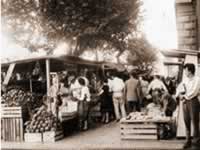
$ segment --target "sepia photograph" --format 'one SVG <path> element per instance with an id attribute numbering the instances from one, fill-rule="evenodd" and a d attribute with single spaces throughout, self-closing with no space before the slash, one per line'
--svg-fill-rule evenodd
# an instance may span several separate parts
<path id="1" fill-rule="evenodd" d="M 200 150 L 200 0 L 1 0 L 1 14 L 0 39 L 1 51 L 0 55 L 1 91 L 0 109 L 1 127 L 0 135 L 1 135 L 0 149 L 5 150 Z"/>

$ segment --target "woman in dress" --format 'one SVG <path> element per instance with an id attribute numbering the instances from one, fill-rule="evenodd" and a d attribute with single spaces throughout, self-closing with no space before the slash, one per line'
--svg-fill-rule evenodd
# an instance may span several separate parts
<path id="1" fill-rule="evenodd" d="M 110 117 L 112 113 L 113 104 L 112 101 L 112 96 L 111 96 L 109 91 L 108 80 L 106 79 L 105 78 L 104 83 L 102 89 L 102 94 L 100 96 L 101 101 L 101 105 L 102 121 L 104 123 L 108 123 L 110 121 Z"/>

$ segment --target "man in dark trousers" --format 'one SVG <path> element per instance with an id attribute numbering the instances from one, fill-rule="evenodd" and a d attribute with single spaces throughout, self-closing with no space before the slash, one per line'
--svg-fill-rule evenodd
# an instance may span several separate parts
<path id="1" fill-rule="evenodd" d="M 182 100 L 183 100 L 183 110 L 184 120 L 186 128 L 186 142 L 183 147 L 184 149 L 192 146 L 191 137 L 191 120 L 194 129 L 193 140 L 194 145 L 196 146 L 200 146 L 200 142 L 199 123 L 199 119 L 200 105 L 198 99 L 198 95 L 200 88 L 200 80 L 198 76 L 195 76 L 195 65 L 193 64 L 188 63 L 187 65 L 186 63 L 184 67 L 186 76 L 187 77 L 185 81 L 183 81 L 183 84 L 185 91 L 179 98 Z"/>

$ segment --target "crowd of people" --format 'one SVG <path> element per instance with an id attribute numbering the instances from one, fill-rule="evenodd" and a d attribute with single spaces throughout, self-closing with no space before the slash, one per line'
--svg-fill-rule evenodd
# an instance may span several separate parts
<path id="1" fill-rule="evenodd" d="M 109 73 L 107 77 L 109 82 L 105 82 L 104 85 L 107 85 L 106 92 L 101 93 L 103 94 L 102 103 L 102 111 L 104 111 L 105 106 L 103 105 L 107 102 L 103 102 L 106 101 L 110 104 L 106 107 L 110 107 L 110 111 L 106 112 L 109 113 L 114 112 L 115 117 L 117 122 L 118 121 L 122 118 L 127 116 L 129 113 L 137 111 L 141 111 L 146 108 L 148 104 L 153 103 L 162 107 L 164 113 L 168 116 L 172 116 L 173 111 L 175 111 L 176 105 L 175 99 L 173 98 L 173 94 L 169 94 L 170 88 L 173 89 L 172 85 L 173 86 L 176 86 L 176 83 L 172 78 L 170 82 L 174 82 L 175 83 L 170 85 L 163 81 L 161 77 L 158 75 L 154 75 L 153 79 L 147 80 L 150 78 L 142 76 L 139 76 L 133 71 L 129 73 L 129 78 L 125 80 L 125 79 L 121 78 L 120 74 L 116 72 L 114 73 Z M 111 110 L 114 108 L 114 111 Z M 112 104 L 113 102 L 113 106 L 112 108 Z M 108 108 L 105 109 L 108 110 Z M 108 116 L 110 115 L 105 115 Z"/>
<path id="2" fill-rule="evenodd" d="M 101 76 L 101 77 L 93 72 L 89 77 L 87 69 L 83 69 L 77 76 L 75 72 L 63 72 L 58 75 L 60 77 L 53 76 L 57 78 L 52 80 L 49 96 L 57 99 L 57 96 L 60 95 L 62 100 L 62 106 L 66 104 L 65 100 L 67 101 L 70 99 L 77 102 L 80 129 L 84 130 L 88 130 L 88 117 L 90 109 L 90 102 L 97 98 L 97 103 L 100 103 L 101 117 L 101 121 L 104 123 L 108 123 L 115 119 L 117 123 L 121 118 L 126 117 L 129 113 L 142 110 L 146 108 L 148 104 L 153 103 L 160 106 L 163 110 L 167 116 L 172 116 L 173 112 L 176 107 L 176 103 L 172 95 L 168 92 L 175 84 L 170 85 L 163 81 L 159 75 L 155 75 L 153 79 L 149 77 L 143 76 L 139 76 L 133 71 L 129 72 L 128 77 L 123 75 L 125 73 L 114 71 L 106 72 L 105 76 Z M 56 109 L 56 99 L 55 101 L 55 105 L 51 105 Z"/>
<path id="3" fill-rule="evenodd" d="M 182 81 L 177 88 L 178 84 L 176 78 L 165 78 L 157 74 L 152 76 L 148 75 L 138 75 L 134 70 L 127 73 L 114 71 L 106 71 L 104 76 L 95 72 L 89 72 L 87 68 L 80 70 L 79 75 L 78 73 L 65 71 L 51 74 L 51 86 L 48 95 L 52 102 L 50 108 L 54 113 L 56 115 L 58 115 L 59 106 L 63 108 L 67 105 L 67 101 L 71 100 L 77 103 L 77 109 L 79 121 L 79 126 L 81 130 L 88 130 L 88 118 L 90 113 L 91 107 L 90 103 L 96 99 L 97 99 L 97 103 L 100 103 L 101 111 L 101 121 L 104 123 L 108 123 L 115 119 L 117 123 L 121 118 L 125 118 L 129 113 L 142 111 L 145 109 L 149 109 L 159 108 L 165 116 L 172 116 L 177 106 L 182 99 L 184 102 L 184 116 L 187 132 L 187 140 L 185 147 L 191 146 L 191 126 L 190 122 L 193 121 L 194 129 L 194 136 L 199 141 L 199 104 L 198 97 L 200 89 L 200 81 L 195 75 L 195 69 L 194 64 L 185 64 L 187 80 Z M 34 70 L 32 77 L 40 79 L 40 71 Z"/>

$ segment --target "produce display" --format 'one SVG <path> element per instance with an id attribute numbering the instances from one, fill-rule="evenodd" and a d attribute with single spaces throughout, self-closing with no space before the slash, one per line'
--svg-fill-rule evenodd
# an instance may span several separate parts
<path id="1" fill-rule="evenodd" d="M 26 104 L 28 102 L 32 100 L 32 97 L 30 92 L 26 92 L 20 89 L 12 89 L 8 91 L 2 95 L 2 99 L 1 103 L 5 105 L 3 106 L 11 107 L 22 106 Z"/>
<path id="2" fill-rule="evenodd" d="M 28 105 L 33 109 L 41 106 L 42 104 L 42 100 L 41 102 L 40 96 L 32 94 L 30 93 L 32 92 L 27 92 L 21 89 L 17 88 L 14 88 L 7 91 L 7 92 L 2 95 L 1 100 L 1 104 L 2 104 L 6 107 L 14 107 L 23 106 L 21 107 L 25 106 L 26 107 Z"/>
<path id="3" fill-rule="evenodd" d="M 37 108 L 41 106 L 43 102 L 41 99 L 42 99 L 42 96 L 34 94 L 34 93 L 29 92 L 22 89 L 17 88 L 13 88 L 9 90 L 1 96 L 1 104 L 5 107 L 21 107 L 26 110 L 28 110 L 30 114 L 34 113 L 32 111 Z"/>
<path id="4" fill-rule="evenodd" d="M 130 113 L 129 116 L 126 117 L 127 120 L 161 120 L 165 119 L 165 116 L 161 115 L 163 114 L 152 115 L 151 113 L 141 112 L 132 112 L 134 113 Z"/>
<path id="5" fill-rule="evenodd" d="M 31 120 L 32 121 L 27 121 L 25 124 L 25 132 L 30 133 L 41 133 L 47 131 L 56 131 L 61 129 L 62 128 L 61 124 L 57 118 L 52 113 L 47 111 L 47 109 L 45 105 L 42 106 L 36 111 Z"/>

